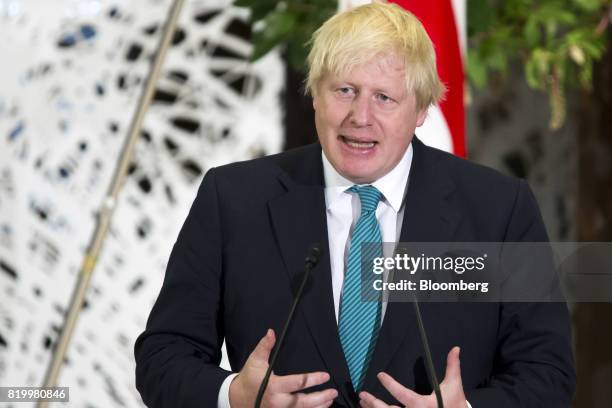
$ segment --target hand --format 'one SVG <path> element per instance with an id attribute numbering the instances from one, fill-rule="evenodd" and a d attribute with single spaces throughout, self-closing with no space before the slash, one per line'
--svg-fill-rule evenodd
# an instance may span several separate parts
<path id="1" fill-rule="evenodd" d="M 272 373 L 262 400 L 261 408 L 285 407 L 316 408 L 329 407 L 338 394 L 337 390 L 331 389 L 310 393 L 299 393 L 300 390 L 327 382 L 330 378 L 329 374 L 324 372 L 311 372 L 313 373 L 298 374 L 283 376 L 277 376 Z M 273 330 L 268 329 L 267 333 L 260 341 L 250 355 L 240 373 L 232 380 L 229 390 L 230 404 L 232 408 L 252 408 L 254 403 L 262 380 L 268 367 L 269 357 L 275 343 L 275 335 Z"/>
<path id="2" fill-rule="evenodd" d="M 459 347 L 452 348 L 447 357 L 447 362 L 444 380 L 440 384 L 440 388 L 445 408 L 467 408 L 467 403 L 463 389 L 461 377 L 459 355 L 460 351 Z M 403 386 L 386 373 L 379 373 L 378 378 L 386 389 L 400 402 L 408 408 L 437 408 L 437 403 L 436 398 L 434 393 L 427 395 L 421 395 Z M 390 406 L 366 392 L 360 392 L 360 403 L 363 408 L 384 408 Z"/>

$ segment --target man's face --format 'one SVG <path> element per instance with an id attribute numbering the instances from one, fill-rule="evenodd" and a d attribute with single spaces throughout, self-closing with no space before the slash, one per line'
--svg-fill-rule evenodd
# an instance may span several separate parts
<path id="1" fill-rule="evenodd" d="M 396 166 L 403 156 L 412 139 L 415 128 L 422 125 L 426 116 L 426 110 L 417 111 L 415 96 L 408 93 L 405 83 L 405 70 L 403 62 L 396 56 L 391 54 L 383 58 L 376 59 L 355 68 L 343 77 L 328 75 L 321 80 L 313 97 L 317 133 L 325 155 L 337 171 L 344 177 L 357 184 L 366 184 L 371 183 L 385 175 Z"/>

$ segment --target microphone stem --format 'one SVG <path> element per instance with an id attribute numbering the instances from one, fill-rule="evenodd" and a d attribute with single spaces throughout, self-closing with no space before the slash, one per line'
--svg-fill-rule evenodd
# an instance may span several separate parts
<path id="1" fill-rule="evenodd" d="M 308 262 L 305 267 L 304 277 L 303 278 L 299 288 L 295 296 L 287 318 L 270 360 L 269 365 L 258 392 L 255 402 L 255 408 L 260 408 L 261 402 L 269 380 L 269 378 L 274 367 L 280 348 L 284 341 L 289 326 L 291 322 L 298 303 L 301 298 L 304 289 L 309 275 L 313 266 L 312 262 Z"/>
<path id="2" fill-rule="evenodd" d="M 426 366 L 427 372 L 430 382 L 433 386 L 438 408 L 444 408 L 443 402 L 438 380 L 435 371 L 426 332 L 423 323 L 419 305 L 418 300 L 415 298 L 413 303 L 414 307 L 421 338 L 425 353 L 426 361 Z"/>

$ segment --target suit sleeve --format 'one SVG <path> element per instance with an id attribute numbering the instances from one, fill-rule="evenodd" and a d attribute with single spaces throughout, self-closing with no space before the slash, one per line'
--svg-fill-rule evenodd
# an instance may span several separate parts
<path id="1" fill-rule="evenodd" d="M 500 303 L 500 324 L 493 376 L 482 387 L 465 393 L 473 408 L 496 407 L 569 407 L 573 396 L 575 385 L 575 373 L 571 341 L 571 334 L 569 314 L 566 303 L 543 302 L 537 303 Z M 524 181 L 520 181 L 514 207 L 506 231 L 505 242 L 547 242 L 548 237 L 536 201 L 530 189 Z"/>
<path id="2" fill-rule="evenodd" d="M 216 407 L 220 387 L 226 377 L 231 373 L 219 367 L 223 334 L 220 319 L 222 300 L 222 241 L 219 208 L 214 169 L 210 169 L 205 176 L 198 193 L 171 253 L 161 291 L 148 319 L 146 329 L 138 338 L 135 345 L 136 373 L 136 386 L 147 406 L 152 407 Z"/>

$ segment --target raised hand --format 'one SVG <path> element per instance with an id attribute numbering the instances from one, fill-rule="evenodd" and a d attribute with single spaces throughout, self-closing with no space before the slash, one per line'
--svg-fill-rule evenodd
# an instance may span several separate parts
<path id="1" fill-rule="evenodd" d="M 329 407 L 338 394 L 337 390 L 331 388 L 321 391 L 306 394 L 298 391 L 314 386 L 325 383 L 331 378 L 327 372 L 314 372 L 282 376 L 277 376 L 272 373 L 261 403 L 262 408 L 290 407 L 309 408 Z M 259 387 L 267 369 L 269 357 L 275 343 L 275 335 L 273 330 L 269 329 L 250 355 L 241 371 L 234 379 L 230 385 L 229 394 L 231 408 L 253 408 Z"/>
<path id="2" fill-rule="evenodd" d="M 465 408 L 468 406 L 463 389 L 461 376 L 459 355 L 460 351 L 459 347 L 452 348 L 447 357 L 447 362 L 444 380 L 440 384 L 440 388 L 444 405 L 445 408 Z M 386 389 L 404 406 L 408 408 L 437 408 L 437 402 L 434 394 L 426 395 L 421 395 L 403 386 L 389 375 L 382 372 L 378 374 L 378 378 Z M 360 405 L 364 408 L 385 408 L 390 407 L 386 403 L 370 394 L 366 392 L 360 392 Z"/>

